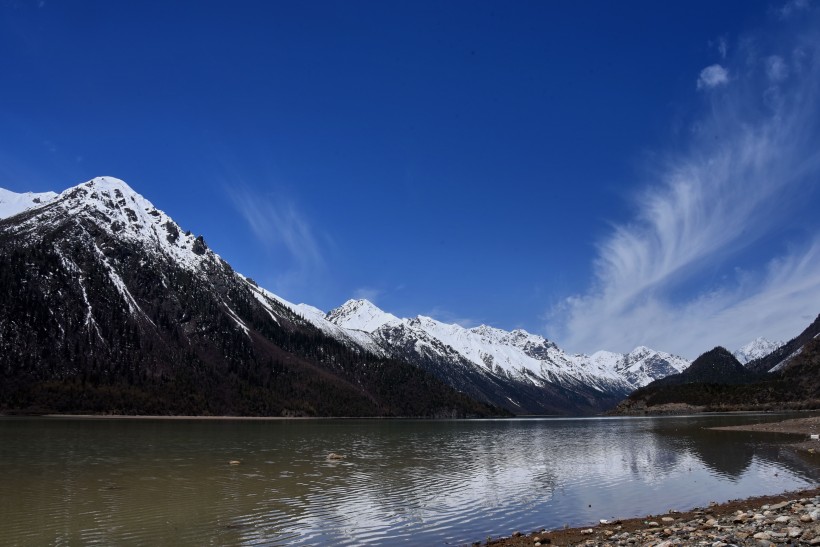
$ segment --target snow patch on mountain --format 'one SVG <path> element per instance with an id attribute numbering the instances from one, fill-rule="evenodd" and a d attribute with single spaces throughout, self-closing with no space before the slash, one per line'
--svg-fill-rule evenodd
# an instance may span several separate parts
<path id="1" fill-rule="evenodd" d="M 0 189 L 0 219 L 8 218 L 25 211 L 45 204 L 56 198 L 59 195 L 53 192 L 32 193 L 34 192 L 17 193 L 1 188 Z"/>
<path id="2" fill-rule="evenodd" d="M 783 341 L 771 341 L 763 337 L 759 337 L 738 349 L 733 354 L 741 363 L 745 365 L 753 360 L 765 357 L 773 352 L 785 344 Z"/>
<path id="3" fill-rule="evenodd" d="M 273 293 L 262 288 L 246 278 L 249 287 L 257 300 L 263 305 L 271 316 L 275 316 L 274 302 L 288 309 L 296 315 L 319 329 L 327 335 L 349 346 L 360 348 L 374 355 L 382 357 L 386 356 L 385 352 L 374 340 L 369 333 L 360 330 L 344 328 L 328 320 L 325 313 L 318 308 L 305 304 L 295 304 L 284 299 Z"/>
<path id="4" fill-rule="evenodd" d="M 208 249 L 202 237 L 196 237 L 189 232 L 185 232 L 167 215 L 121 180 L 113 177 L 99 177 L 66 190 L 52 199 L 45 201 L 30 209 L 38 209 L 36 217 L 27 220 L 16 227 L 19 233 L 29 233 L 35 238 L 42 223 L 57 223 L 68 216 L 80 216 L 93 223 L 99 228 L 115 235 L 120 239 L 140 244 L 146 251 L 160 254 L 192 271 L 197 271 L 205 259 L 219 259 L 218 255 Z"/>
<path id="5" fill-rule="evenodd" d="M 333 310 L 327 314 L 326 319 L 332 323 L 340 327 L 351 330 L 357 330 L 371 333 L 383 325 L 390 322 L 398 321 L 398 318 L 381 310 L 370 302 L 363 299 L 354 300 L 350 299 L 341 306 Z"/>
<path id="6" fill-rule="evenodd" d="M 623 356 L 615 365 L 616 371 L 635 387 L 642 387 L 657 379 L 682 372 L 691 364 L 687 359 L 664 352 L 650 349 L 644 346 L 640 346 Z"/>

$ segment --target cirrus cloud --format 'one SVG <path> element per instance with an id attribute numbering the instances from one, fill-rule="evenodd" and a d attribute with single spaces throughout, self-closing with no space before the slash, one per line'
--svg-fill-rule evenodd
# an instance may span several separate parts
<path id="1" fill-rule="evenodd" d="M 732 70 L 732 84 L 724 93 L 712 96 L 684 151 L 671 154 L 636 199 L 636 213 L 631 221 L 614 226 L 611 234 L 599 244 L 593 283 L 586 292 L 566 298 L 548 313 L 547 333 L 572 351 L 627 350 L 642 344 L 692 358 L 718 344 L 734 349 L 758 335 L 787 339 L 799 333 L 820 311 L 820 241 L 813 207 L 807 199 L 820 178 L 820 110 L 816 100 L 820 89 L 820 27 L 807 20 L 803 28 L 780 33 L 781 40 L 772 39 L 772 33 L 760 33 L 740 43 Z M 701 71 L 698 89 L 727 84 L 729 70 L 718 64 Z M 782 228 L 786 225 L 806 227 L 801 231 Z"/>

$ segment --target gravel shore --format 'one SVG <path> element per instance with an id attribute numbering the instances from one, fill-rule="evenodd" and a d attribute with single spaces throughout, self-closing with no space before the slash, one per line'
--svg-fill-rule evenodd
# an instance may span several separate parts
<path id="1" fill-rule="evenodd" d="M 592 527 L 545 531 L 524 535 L 517 532 L 511 537 L 472 544 L 500 547 L 568 546 L 572 545 L 595 546 L 636 546 L 649 547 L 697 546 L 726 547 L 731 545 L 746 546 L 803 545 L 811 546 L 820 545 L 820 488 L 804 491 L 732 501 L 691 510 L 602 523 Z"/>
<path id="2" fill-rule="evenodd" d="M 820 487 L 808 490 L 737 500 L 682 512 L 673 512 L 643 517 L 601 522 L 593 526 L 546 531 L 542 530 L 526 534 L 514 531 L 510 537 L 492 539 L 472 544 L 506 547 L 568 546 L 572 545 L 595 546 L 639 546 L 643 547 L 706 546 L 710 547 L 799 545 L 820 546 Z M 820 415 L 771 423 L 714 428 L 721 430 L 778 432 L 799 435 L 792 447 L 820 466 L 820 442 L 809 437 L 820 432 Z"/>

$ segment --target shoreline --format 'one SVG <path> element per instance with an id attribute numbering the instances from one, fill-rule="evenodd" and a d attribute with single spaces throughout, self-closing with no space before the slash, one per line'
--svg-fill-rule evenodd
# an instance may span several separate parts
<path id="1" fill-rule="evenodd" d="M 484 542 L 473 542 L 471 546 L 517 547 L 586 545 L 591 546 L 640 545 L 672 546 L 677 545 L 771 545 L 773 540 L 789 539 L 803 545 L 820 546 L 820 483 L 812 488 L 710 504 L 705 508 L 697 507 L 686 510 L 600 522 L 592 525 L 550 530 L 543 529 L 527 533 L 514 531 L 510 537 L 489 538 Z M 709 429 L 723 431 L 761 432 L 803 435 L 804 440 L 784 445 L 810 459 L 820 468 L 820 441 L 810 439 L 810 435 L 820 433 L 820 415 L 768 423 L 715 427 Z M 798 515 L 807 505 L 809 510 L 805 515 Z M 796 533 L 799 528 L 801 534 L 789 536 Z"/>
<path id="2" fill-rule="evenodd" d="M 674 511 L 637 517 L 619 519 L 591 525 L 563 529 L 534 531 L 528 534 L 514 532 L 510 537 L 490 538 L 486 541 L 475 542 L 467 545 L 501 547 L 565 546 L 582 545 L 592 546 L 639 545 L 674 546 L 681 545 L 720 545 L 735 544 L 768 545 L 757 540 L 770 541 L 782 533 L 788 536 L 789 532 L 771 531 L 753 532 L 752 526 L 770 527 L 773 531 L 792 527 L 784 525 L 799 523 L 800 535 L 790 537 L 802 545 L 820 545 L 820 518 L 807 517 L 802 521 L 797 513 L 805 509 L 820 512 L 820 485 L 813 488 L 711 504 L 706 508 L 697 507 L 684 511 Z M 766 533 L 770 539 L 754 537 L 756 533 Z M 788 517 L 787 521 L 777 522 L 781 517 Z"/>
<path id="3" fill-rule="evenodd" d="M 559 415 L 519 415 L 508 417 L 503 416 L 476 418 L 440 418 L 420 416 L 265 416 L 219 415 L 154 415 L 132 414 L 93 414 L 71 413 L 32 413 L 0 412 L 0 418 L 49 418 L 139 420 L 187 420 L 220 421 L 242 420 L 253 421 L 320 420 L 446 420 L 450 419 L 467 420 L 551 419 L 640 418 L 680 417 L 717 414 L 758 414 L 762 412 L 757 410 L 733 410 L 726 411 L 659 414 L 655 415 L 637 414 L 610 415 L 606 414 L 585 416 Z M 732 426 L 709 428 L 717 430 L 756 431 L 791 433 L 799 433 L 803 431 L 780 431 L 763 428 L 767 426 L 779 424 L 784 422 L 774 422 L 770 424 L 756 424 L 740 426 Z M 818 412 L 815 410 L 796 411 L 790 410 L 764 412 L 767 414 L 803 412 Z M 785 420 L 785 422 L 804 420 L 802 418 Z M 807 419 L 817 419 L 820 425 L 820 415 Z"/>

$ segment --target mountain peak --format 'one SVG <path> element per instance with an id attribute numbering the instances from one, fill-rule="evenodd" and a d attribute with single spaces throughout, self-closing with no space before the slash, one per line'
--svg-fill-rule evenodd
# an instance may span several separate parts
<path id="1" fill-rule="evenodd" d="M 90 187 L 96 187 L 102 189 L 114 189 L 116 188 L 129 193 L 136 194 L 136 192 L 123 180 L 115 177 L 107 176 L 102 176 L 98 177 L 94 177 L 83 185 Z"/>
<path id="2" fill-rule="evenodd" d="M 645 355 L 652 352 L 653 350 L 645 346 L 642 345 L 635 347 L 632 351 L 627 354 L 632 357 Z"/>
<path id="3" fill-rule="evenodd" d="M 684 373 L 689 381 L 696 381 L 718 383 L 722 383 L 735 380 L 735 379 L 748 373 L 740 362 L 727 350 L 723 346 L 718 346 L 706 352 L 697 358 Z"/>
<path id="4" fill-rule="evenodd" d="M 31 218 L 25 219 L 13 228 L 20 237 L 25 234 L 36 240 L 43 226 L 54 226 L 62 224 L 73 218 L 81 218 L 84 229 L 92 225 L 119 240 L 137 243 L 147 251 L 164 255 L 177 261 L 189 270 L 197 270 L 205 257 L 219 258 L 208 249 L 203 238 L 184 231 L 169 217 L 120 179 L 103 175 L 70 188 L 58 194 L 49 193 L 43 197 L 53 196 L 46 200 L 41 199 L 39 204 L 23 208 L 17 212 L 30 211 Z"/>
<path id="5" fill-rule="evenodd" d="M 758 337 L 735 351 L 733 354 L 741 363 L 745 365 L 751 361 L 765 357 L 773 352 L 785 344 L 783 341 L 771 341 L 763 337 Z"/>
<path id="6" fill-rule="evenodd" d="M 330 322 L 342 327 L 349 329 L 370 332 L 374 331 L 386 323 L 399 320 L 394 315 L 385 312 L 366 299 L 350 299 L 339 307 L 332 310 L 326 315 L 326 319 Z"/>

